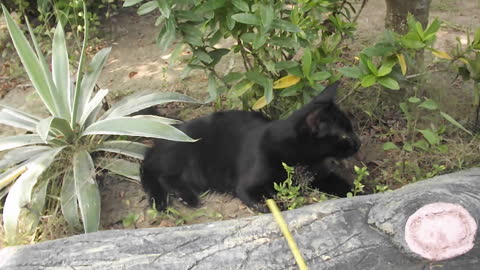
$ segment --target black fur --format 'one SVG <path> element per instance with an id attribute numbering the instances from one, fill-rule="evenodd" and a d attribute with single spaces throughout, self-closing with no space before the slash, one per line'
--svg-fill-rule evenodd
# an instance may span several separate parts
<path id="1" fill-rule="evenodd" d="M 191 143 L 156 140 L 153 147 L 147 152 L 141 170 L 141 179 L 144 188 L 155 201 L 157 209 L 164 209 L 168 202 L 168 193 L 174 192 L 191 206 L 197 206 L 199 202 L 198 195 L 209 189 L 221 192 L 231 192 L 247 205 L 265 211 L 258 203 L 266 196 L 272 195 L 274 182 L 285 181 L 286 175 L 281 162 L 291 165 L 318 163 L 329 157 L 344 158 L 351 156 L 359 149 L 360 142 L 353 130 L 350 122 L 343 112 L 335 105 L 334 100 L 338 83 L 326 88 L 319 96 L 284 120 L 271 121 L 258 112 L 235 111 L 218 112 L 180 124 L 177 127 L 193 138 L 199 138 L 197 142 Z M 320 171 L 321 183 L 312 184 L 321 187 L 327 185 L 337 193 L 336 186 L 343 188 L 344 183 L 322 183 L 330 178 L 330 170 L 323 175 Z M 334 182 L 339 180 L 333 177 Z M 349 191 L 339 190 L 345 193 Z"/>

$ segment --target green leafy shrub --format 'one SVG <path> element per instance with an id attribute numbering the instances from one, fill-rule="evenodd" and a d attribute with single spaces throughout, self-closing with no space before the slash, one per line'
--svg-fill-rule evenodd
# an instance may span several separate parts
<path id="1" fill-rule="evenodd" d="M 354 23 L 346 21 L 354 10 L 349 1 L 337 0 L 321 1 L 313 0 L 293 1 L 265 0 L 261 1 L 247 0 L 214 0 L 198 1 L 190 0 L 174 1 L 170 0 L 160 1 L 126 0 L 123 7 L 141 3 L 137 13 L 141 16 L 158 9 L 161 13 L 155 24 L 160 26 L 160 32 L 157 41 L 162 50 L 168 49 L 178 37 L 182 42 L 172 52 L 173 62 L 186 44 L 193 53 L 185 72 L 195 69 L 202 69 L 207 73 L 210 101 L 221 101 L 220 95 L 226 95 L 231 103 L 244 109 L 261 109 L 270 104 L 266 113 L 274 117 L 285 115 L 298 108 L 322 90 L 327 80 L 332 82 L 338 79 L 339 75 L 335 70 L 335 63 L 339 61 L 341 50 L 340 43 L 345 36 L 350 36 L 354 28 Z M 243 70 L 226 69 L 219 71 L 218 64 L 226 55 L 239 56 L 243 64 Z M 226 49 L 218 45 L 226 39 L 230 39 L 235 43 Z"/>
<path id="2" fill-rule="evenodd" d="M 20 17 L 28 17 L 31 21 L 36 20 L 34 25 L 39 27 L 37 34 L 53 34 L 53 29 L 59 19 L 64 27 L 68 26 L 67 31 L 81 32 L 83 28 L 83 17 L 85 16 L 90 24 L 90 32 L 96 32 L 96 27 L 100 25 L 100 19 L 108 18 L 115 14 L 120 6 L 121 0 L 12 0 L 5 3 L 8 10 L 17 12 Z M 89 12 L 84 14 L 82 6 L 84 1 Z"/>
<path id="3" fill-rule="evenodd" d="M 4 6 L 2 5 L 10 35 L 24 67 L 36 91 L 51 116 L 42 119 L 0 103 L 0 123 L 26 130 L 31 134 L 13 136 L 0 139 L 0 151 L 8 151 L 0 162 L 3 172 L 0 176 L 0 185 L 1 197 L 6 197 L 3 213 L 4 228 L 9 241 L 15 240 L 22 212 L 37 214 L 34 223 L 38 220 L 39 213 L 43 212 L 49 186 L 60 186 L 57 194 L 52 194 L 47 198 L 53 198 L 60 204 L 63 215 L 69 224 L 76 227 L 83 223 L 84 232 L 92 232 L 98 230 L 100 213 L 100 195 L 95 178 L 95 166 L 100 166 L 113 172 L 138 180 L 138 164 L 122 159 L 111 159 L 105 163 L 92 158 L 92 152 L 106 151 L 137 159 L 142 159 L 147 146 L 128 140 L 109 140 L 115 135 L 150 137 L 189 142 L 194 140 L 170 125 L 179 121 L 155 116 L 127 116 L 134 112 L 155 105 L 173 101 L 197 102 L 186 96 L 176 93 L 140 93 L 127 97 L 102 114 L 102 101 L 109 91 L 104 88 L 94 93 L 94 87 L 109 54 L 110 48 L 103 49 L 94 56 L 88 66 L 85 63 L 85 51 L 88 34 L 88 22 L 84 20 L 85 28 L 83 46 L 75 79 L 71 77 L 69 61 L 62 24 L 58 23 L 53 38 L 51 71 L 39 47 L 30 25 L 27 23 L 33 46 L 31 46 Z"/>

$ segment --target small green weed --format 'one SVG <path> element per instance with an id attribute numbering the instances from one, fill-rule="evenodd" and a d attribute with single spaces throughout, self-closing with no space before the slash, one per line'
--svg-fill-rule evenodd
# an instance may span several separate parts
<path id="1" fill-rule="evenodd" d="M 122 223 L 123 227 L 127 228 L 130 227 L 134 226 L 137 220 L 139 219 L 140 215 L 136 213 L 130 213 L 125 217 L 123 218 Z"/>
<path id="2" fill-rule="evenodd" d="M 278 201 L 284 205 L 289 210 L 295 209 L 305 205 L 306 201 L 305 197 L 300 194 L 302 194 L 301 190 L 301 186 L 293 184 L 294 168 L 289 166 L 283 162 L 282 164 L 284 168 L 287 173 L 287 179 L 280 183 L 274 183 L 274 188 L 277 192 L 276 196 Z"/>
<path id="3" fill-rule="evenodd" d="M 354 181 L 354 186 L 352 190 L 352 192 L 347 193 L 347 197 L 352 197 L 356 196 L 360 193 L 363 193 L 365 185 L 363 183 L 365 177 L 369 175 L 369 173 L 366 166 L 361 168 L 357 166 L 354 166 L 355 173 L 357 174 L 357 175 Z"/>

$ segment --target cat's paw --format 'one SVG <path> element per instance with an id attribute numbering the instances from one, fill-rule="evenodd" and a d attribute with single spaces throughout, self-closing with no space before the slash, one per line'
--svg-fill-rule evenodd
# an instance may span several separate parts
<path id="1" fill-rule="evenodd" d="M 268 207 L 263 203 L 256 203 L 254 204 L 249 207 L 258 212 L 264 213 L 268 213 L 270 212 Z"/>

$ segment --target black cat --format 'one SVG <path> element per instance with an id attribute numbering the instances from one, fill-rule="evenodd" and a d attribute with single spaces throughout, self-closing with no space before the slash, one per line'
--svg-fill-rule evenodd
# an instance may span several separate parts
<path id="1" fill-rule="evenodd" d="M 177 127 L 193 138 L 199 138 L 197 142 L 190 143 L 161 140 L 156 140 L 153 147 L 146 153 L 141 169 L 141 181 L 144 188 L 154 201 L 158 210 L 166 208 L 169 191 L 175 193 L 191 206 L 197 206 L 199 202 L 198 195 L 209 189 L 221 192 L 231 192 L 249 206 L 262 211 L 267 210 L 258 203 L 264 198 L 273 194 L 273 183 L 286 180 L 286 174 L 282 166 L 282 162 L 292 165 L 322 163 L 327 157 L 346 158 L 356 153 L 360 146 L 360 141 L 353 131 L 350 121 L 334 102 L 338 83 L 328 87 L 310 102 L 286 119 L 273 121 L 257 112 L 237 111 L 218 112 L 180 124 Z M 331 179 L 338 181 L 336 177 L 329 177 L 330 171 L 326 170 L 324 174 L 318 173 L 320 182 L 312 185 L 334 190 L 345 188 L 345 183 L 327 182 Z M 339 190 L 344 194 L 350 190 Z"/>

